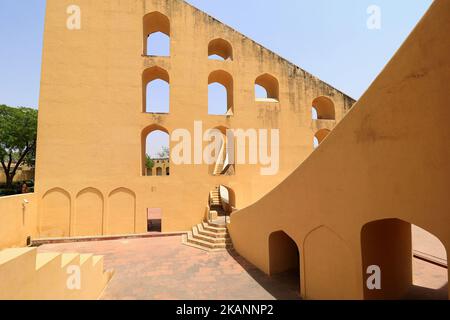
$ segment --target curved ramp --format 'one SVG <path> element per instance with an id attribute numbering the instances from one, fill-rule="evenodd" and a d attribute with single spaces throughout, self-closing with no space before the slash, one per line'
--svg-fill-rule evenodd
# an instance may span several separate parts
<path id="1" fill-rule="evenodd" d="M 436 0 L 406 41 L 360 100 L 310 157 L 299 166 L 287 179 L 256 203 L 232 215 L 230 231 L 235 249 L 248 260 L 271 275 L 269 236 L 275 232 L 283 231 L 297 243 L 300 254 L 301 295 L 309 299 L 396 299 L 404 297 L 412 285 L 411 266 L 411 223 L 433 233 L 450 251 L 450 204 L 449 200 L 450 180 L 450 43 L 447 33 L 450 28 L 450 1 Z M 368 279 L 367 268 L 375 264 L 381 268 L 381 289 L 369 290 L 366 285 Z"/>

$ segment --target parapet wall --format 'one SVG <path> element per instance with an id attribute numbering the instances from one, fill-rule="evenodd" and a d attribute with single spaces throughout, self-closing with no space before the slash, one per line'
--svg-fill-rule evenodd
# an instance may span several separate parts
<path id="1" fill-rule="evenodd" d="M 27 236 L 36 237 L 38 233 L 38 225 L 37 206 L 36 195 L 32 193 L 5 197 L 0 197 L 0 249 L 15 247 L 23 247 L 27 245 Z"/>

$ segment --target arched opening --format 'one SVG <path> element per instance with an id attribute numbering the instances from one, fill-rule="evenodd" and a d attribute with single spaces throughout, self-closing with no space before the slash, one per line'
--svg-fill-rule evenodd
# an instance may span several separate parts
<path id="1" fill-rule="evenodd" d="M 166 56 L 170 56 L 170 39 L 168 36 L 161 32 L 156 32 L 154 33 L 149 35 L 147 39 L 147 51 L 146 55 L 149 56 L 159 56 L 163 57 Z"/>
<path id="2" fill-rule="evenodd" d="M 209 210 L 208 221 L 221 225 L 226 225 L 227 222 L 231 214 L 236 208 L 236 200 L 234 191 L 230 188 L 223 185 L 217 185 L 214 189 L 210 191 L 208 200 Z"/>
<path id="3" fill-rule="evenodd" d="M 143 112 L 150 113 L 169 113 L 170 109 L 170 80 L 169 75 L 167 71 L 159 67 L 155 66 L 147 69 L 143 72 L 142 78 L 143 90 Z"/>
<path id="4" fill-rule="evenodd" d="M 399 219 L 386 219 L 370 222 L 363 226 L 361 233 L 361 244 L 363 268 L 364 299 L 448 299 L 448 271 L 446 267 L 438 265 L 432 261 L 418 256 L 413 252 L 411 224 Z"/>
<path id="5" fill-rule="evenodd" d="M 257 84 L 255 84 L 255 96 L 257 101 L 266 101 L 268 98 L 268 94 L 265 88 Z"/>
<path id="6" fill-rule="evenodd" d="M 335 120 L 335 107 L 333 102 L 330 98 L 323 96 L 322 96 L 313 100 L 312 107 L 312 116 L 313 120 Z"/>
<path id="7" fill-rule="evenodd" d="M 221 126 L 208 130 L 207 135 L 210 143 L 208 148 L 208 152 L 206 152 L 209 158 L 207 162 L 209 165 L 209 174 L 215 176 L 235 175 L 234 146 L 233 141 L 229 141 L 228 133 L 228 128 Z"/>
<path id="8" fill-rule="evenodd" d="M 219 185 L 219 190 L 222 202 L 224 209 L 227 213 L 231 213 L 236 210 L 236 197 L 235 193 L 233 189 L 229 187 L 224 185 Z"/>
<path id="9" fill-rule="evenodd" d="M 165 173 L 170 166 L 170 140 L 168 131 L 164 128 L 157 125 L 152 125 L 144 130 L 142 134 L 142 176 L 163 176 L 163 172 Z"/>
<path id="10" fill-rule="evenodd" d="M 313 144 L 314 144 L 314 148 L 317 148 L 323 141 L 328 135 L 330 132 L 330 130 L 326 129 L 321 129 L 315 134 Z"/>
<path id="11" fill-rule="evenodd" d="M 232 60 L 233 58 L 233 50 L 231 45 L 228 41 L 219 38 L 219 39 L 212 40 L 209 44 L 208 49 L 208 55 L 209 59 L 216 60 Z"/>
<path id="12" fill-rule="evenodd" d="M 273 232 L 269 237 L 269 272 L 270 276 L 286 285 L 291 290 L 297 292 L 300 296 L 300 256 L 298 247 L 295 241 L 284 232 L 282 231 Z"/>
<path id="13" fill-rule="evenodd" d="M 231 75 L 225 71 L 221 70 L 212 72 L 209 76 L 208 81 L 208 114 L 215 115 L 232 115 L 233 113 L 234 96 L 233 95 L 233 79 Z"/>
<path id="14" fill-rule="evenodd" d="M 312 108 L 312 120 L 318 120 L 318 114 L 317 110 L 313 107 Z"/>
<path id="15" fill-rule="evenodd" d="M 256 101 L 267 102 L 279 102 L 279 84 L 277 79 L 271 75 L 266 73 L 258 77 L 255 81 L 255 97 Z"/>
<path id="16" fill-rule="evenodd" d="M 228 111 L 228 95 L 226 87 L 218 83 L 213 83 L 208 85 L 208 114 L 213 115 L 226 115 Z"/>
<path id="17" fill-rule="evenodd" d="M 143 41 L 144 55 L 153 56 L 170 56 L 170 21 L 166 16 L 159 12 L 151 12 L 153 13 L 146 14 L 143 19 L 143 33 L 144 37 Z"/>

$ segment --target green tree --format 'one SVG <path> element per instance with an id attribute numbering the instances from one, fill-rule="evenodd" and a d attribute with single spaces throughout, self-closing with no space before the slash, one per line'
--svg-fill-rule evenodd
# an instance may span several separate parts
<path id="1" fill-rule="evenodd" d="M 150 170 L 154 167 L 154 162 L 148 154 L 146 156 L 146 168 Z"/>
<path id="2" fill-rule="evenodd" d="M 18 168 L 25 163 L 31 166 L 35 164 L 36 145 L 37 129 L 37 117 L 38 111 L 30 108 L 14 108 L 4 105 L 0 105 L 0 159 L 1 165 L 6 177 L 6 187 L 11 188 Z"/>

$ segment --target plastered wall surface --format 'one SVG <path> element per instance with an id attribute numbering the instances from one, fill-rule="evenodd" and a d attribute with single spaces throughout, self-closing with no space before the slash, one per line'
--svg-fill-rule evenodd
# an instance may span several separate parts
<path id="1" fill-rule="evenodd" d="M 9 196 L 0 198 L 0 250 L 5 248 L 26 246 L 28 236 L 35 237 L 38 233 L 37 200 L 35 194 L 22 194 L 24 195 Z"/>
<path id="2" fill-rule="evenodd" d="M 236 208 L 242 208 L 259 199 L 289 175 L 313 150 L 313 137 L 322 128 L 332 129 L 350 108 L 354 100 L 230 28 L 180 0 L 130 0 L 126 1 L 88 0 L 48 0 L 45 26 L 37 151 L 36 195 L 40 220 L 39 231 L 41 237 L 53 236 L 139 233 L 147 231 L 146 208 L 162 208 L 162 231 L 185 231 L 202 220 L 210 191 L 220 184 L 230 187 L 236 195 Z M 203 130 L 214 128 L 245 129 L 280 129 L 280 164 L 278 174 L 271 176 L 261 176 L 260 165 L 236 165 L 235 174 L 230 176 L 212 176 L 208 165 L 174 165 L 171 161 L 170 176 L 143 176 L 145 136 L 156 128 L 170 133 L 179 128 L 189 130 L 194 140 L 194 121 L 202 121 Z M 145 83 L 158 75 L 170 83 L 170 114 L 155 114 L 143 112 Z M 208 115 L 208 85 L 209 81 L 222 81 L 229 86 L 231 113 L 221 116 Z M 145 34 L 158 29 L 170 35 L 170 57 L 144 56 Z M 316 97 L 326 97 L 334 106 L 335 120 L 312 120 L 311 107 Z M 217 38 L 225 40 L 232 47 L 232 59 L 222 61 L 208 60 L 208 45 Z M 277 83 L 268 85 L 269 93 L 278 92 L 278 102 L 255 100 L 254 86 L 257 79 L 263 84 L 273 78 Z M 73 30 L 67 29 L 67 6 L 78 5 L 81 13 L 81 29 Z"/>
<path id="3" fill-rule="evenodd" d="M 364 95 L 310 157 L 299 166 L 288 178 L 257 202 L 232 214 L 230 230 L 235 248 L 242 255 L 265 272 L 270 273 L 269 237 L 274 232 L 282 230 L 294 240 L 300 251 L 301 295 L 309 299 L 359 299 L 400 298 L 411 283 L 411 223 L 430 232 L 440 240 L 448 253 L 450 248 L 450 205 L 448 201 L 450 186 L 450 131 L 447 121 L 449 117 L 450 49 L 447 32 L 450 27 L 450 1 L 436 0 L 403 45 Z M 386 280 L 381 291 L 366 291 L 367 267 L 371 265 L 379 265 Z"/>

